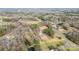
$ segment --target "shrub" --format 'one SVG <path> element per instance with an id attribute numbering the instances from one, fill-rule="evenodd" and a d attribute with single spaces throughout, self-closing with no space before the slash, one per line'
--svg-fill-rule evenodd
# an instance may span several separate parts
<path id="1" fill-rule="evenodd" d="M 44 17 L 42 16 L 38 16 L 38 18 L 44 21 L 45 21 Z"/>
<path id="2" fill-rule="evenodd" d="M 6 28 L 0 28 L 0 37 L 4 35 L 4 33 L 6 30 Z"/>
<path id="3" fill-rule="evenodd" d="M 53 48 L 53 46 L 51 45 L 47 47 L 50 49 L 48 50 L 52 50 Z"/>
<path id="4" fill-rule="evenodd" d="M 8 22 L 10 22 L 12 20 L 8 18 L 3 18 L 3 21 Z"/>
<path id="5" fill-rule="evenodd" d="M 68 30 L 67 27 L 63 26 L 63 29 Z"/>
<path id="6" fill-rule="evenodd" d="M 66 16 L 61 16 L 61 19 L 64 23 L 67 19 L 68 20 L 70 19 Z"/>
<path id="7" fill-rule="evenodd" d="M 47 27 L 49 28 L 43 30 L 43 33 L 47 34 L 49 36 L 53 37 L 54 36 L 54 32 L 51 27 Z"/>
<path id="8" fill-rule="evenodd" d="M 66 48 L 67 51 L 79 51 L 79 48 Z"/>
<path id="9" fill-rule="evenodd" d="M 38 26 L 37 24 L 36 24 L 32 24 L 31 27 L 33 30 L 39 27 Z"/>
<path id="10" fill-rule="evenodd" d="M 12 29 L 14 29 L 16 26 L 12 24 L 11 23 L 8 27 Z"/>
<path id="11" fill-rule="evenodd" d="M 40 51 L 41 49 L 40 45 L 40 41 L 38 40 L 34 40 L 34 47 L 35 51 Z"/>

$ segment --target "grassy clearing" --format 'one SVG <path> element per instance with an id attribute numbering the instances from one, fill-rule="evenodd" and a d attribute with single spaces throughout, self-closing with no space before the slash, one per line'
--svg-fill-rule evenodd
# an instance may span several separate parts
<path id="1" fill-rule="evenodd" d="M 3 18 L 3 21 L 7 22 L 11 22 L 12 20 L 8 18 Z"/>
<path id="2" fill-rule="evenodd" d="M 51 39 L 47 40 L 42 40 L 36 41 L 38 42 L 34 44 L 36 45 L 34 46 L 37 51 L 47 51 L 52 49 L 57 48 L 63 44 L 63 40 L 55 39 Z"/>
<path id="3" fill-rule="evenodd" d="M 79 48 L 65 48 L 66 51 L 79 51 Z"/>

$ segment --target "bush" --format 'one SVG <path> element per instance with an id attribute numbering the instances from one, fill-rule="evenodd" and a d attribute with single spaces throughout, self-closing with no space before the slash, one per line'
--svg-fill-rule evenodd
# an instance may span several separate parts
<path id="1" fill-rule="evenodd" d="M 38 26 L 37 24 L 36 24 L 32 24 L 31 27 L 33 30 L 39 27 Z"/>
<path id="2" fill-rule="evenodd" d="M 67 19 L 68 20 L 70 19 L 66 16 L 61 16 L 61 19 L 64 23 Z"/>
<path id="3" fill-rule="evenodd" d="M 53 46 L 51 45 L 47 47 L 50 49 L 48 50 L 52 50 L 53 48 Z"/>
<path id="4" fill-rule="evenodd" d="M 6 30 L 6 28 L 0 28 L 0 37 L 4 35 L 4 33 Z"/>
<path id="5" fill-rule="evenodd" d="M 79 48 L 66 48 L 67 51 L 79 51 Z"/>
<path id="6" fill-rule="evenodd" d="M 44 17 L 42 16 L 38 16 L 38 18 L 44 21 L 45 21 Z"/>
<path id="7" fill-rule="evenodd" d="M 16 26 L 12 24 L 11 23 L 8 27 L 12 29 L 14 29 Z"/>
<path id="8" fill-rule="evenodd" d="M 35 51 L 40 51 L 41 50 L 40 41 L 38 40 L 34 40 L 34 47 Z"/>
<path id="9" fill-rule="evenodd" d="M 8 22 L 10 22 L 12 20 L 8 18 L 3 18 L 3 21 Z"/>
<path id="10" fill-rule="evenodd" d="M 49 36 L 53 37 L 54 36 L 54 32 L 51 27 L 47 27 L 49 28 L 43 30 L 43 33 L 47 34 Z"/>
<path id="11" fill-rule="evenodd" d="M 65 26 L 63 26 L 63 29 L 67 30 L 69 29 Z"/>

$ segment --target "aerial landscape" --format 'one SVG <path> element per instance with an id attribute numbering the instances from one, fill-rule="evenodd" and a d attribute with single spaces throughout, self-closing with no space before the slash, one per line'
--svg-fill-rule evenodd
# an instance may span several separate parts
<path id="1" fill-rule="evenodd" d="M 79 8 L 0 8 L 0 51 L 79 51 Z"/>

